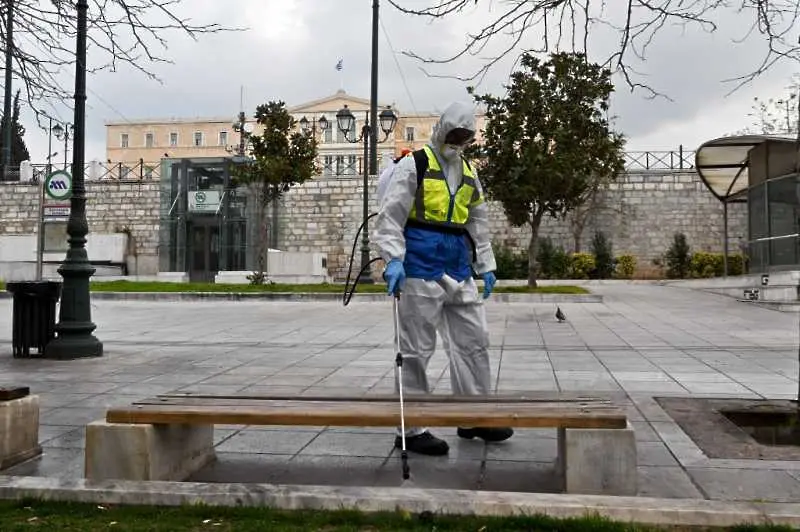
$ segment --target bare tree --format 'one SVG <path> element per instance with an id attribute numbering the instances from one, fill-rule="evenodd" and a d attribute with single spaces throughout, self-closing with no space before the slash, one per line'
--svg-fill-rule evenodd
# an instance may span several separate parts
<path id="1" fill-rule="evenodd" d="M 93 73 L 105 70 L 115 71 L 121 64 L 127 64 L 154 80 L 160 80 L 149 68 L 151 64 L 172 62 L 160 54 L 168 48 L 167 33 L 178 32 L 196 39 L 198 35 L 228 31 L 240 31 L 242 28 L 226 28 L 217 23 L 195 24 L 178 14 L 183 0 L 91 0 L 88 15 L 88 55 L 92 64 L 87 64 L 87 73 Z M 37 114 L 55 103 L 71 105 L 75 57 L 76 11 L 72 2 L 64 0 L 15 0 L 3 2 L 0 12 L 6 21 L 9 5 L 12 5 L 13 27 L 11 48 L 13 59 L 13 75 L 24 87 L 27 103 Z M 2 50 L 4 54 L 9 46 L 6 34 L 2 31 Z"/>
<path id="2" fill-rule="evenodd" d="M 758 97 L 753 98 L 752 111 L 747 115 L 753 120 L 751 125 L 736 132 L 737 135 L 754 134 L 760 134 L 794 136 L 798 136 L 798 113 L 800 109 L 798 105 L 798 96 L 800 92 L 800 76 L 796 75 L 791 80 L 790 85 L 786 87 L 784 95 L 776 99 L 772 97 L 765 100 Z"/>
<path id="3" fill-rule="evenodd" d="M 499 61 L 510 53 L 524 51 L 546 53 L 557 51 L 581 52 L 590 56 L 588 48 L 590 36 L 599 29 L 617 33 L 619 44 L 604 57 L 590 60 L 620 73 L 631 90 L 642 89 L 651 97 L 666 96 L 647 84 L 640 82 L 632 65 L 636 59 L 645 60 L 647 49 L 665 26 L 697 27 L 706 32 L 715 32 L 719 28 L 715 19 L 724 14 L 746 18 L 749 28 L 742 40 L 755 34 L 760 36 L 765 49 L 761 61 L 750 72 L 726 81 L 736 82 L 733 92 L 765 72 L 783 59 L 800 60 L 796 29 L 800 11 L 800 3 L 794 0 L 502 0 L 491 3 L 493 10 L 484 18 L 485 22 L 478 31 L 467 35 L 466 43 L 451 56 L 440 58 L 426 58 L 413 51 L 403 52 L 429 65 L 450 63 L 469 55 L 479 55 L 491 42 L 506 39 L 500 51 L 485 58 L 482 65 L 469 76 L 444 76 L 472 82 L 480 79 Z M 465 12 L 468 7 L 477 6 L 479 0 L 428 0 L 427 4 L 418 0 L 388 0 L 390 4 L 403 13 L 433 19 L 438 19 Z M 532 39 L 540 36 L 541 42 L 535 47 L 526 46 L 525 35 Z"/>

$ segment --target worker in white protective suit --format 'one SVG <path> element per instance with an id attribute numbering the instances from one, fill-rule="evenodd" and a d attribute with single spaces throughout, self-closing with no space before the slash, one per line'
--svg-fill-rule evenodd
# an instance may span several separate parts
<path id="1" fill-rule="evenodd" d="M 400 293 L 398 304 L 400 350 L 403 356 L 403 393 L 430 393 L 426 370 L 436 346 L 436 330 L 440 329 L 444 348 L 449 358 L 452 392 L 457 395 L 487 395 L 491 388 L 488 330 L 483 300 L 489 297 L 496 281 L 496 264 L 491 245 L 487 208 L 482 188 L 473 169 L 462 157 L 463 150 L 474 140 L 476 128 L 472 107 L 455 102 L 447 108 L 434 128 L 430 142 L 423 149 L 408 155 L 397 163 L 384 193 L 374 232 L 374 240 L 386 265 L 384 276 L 389 294 Z M 450 450 L 447 442 L 435 436 L 425 427 L 408 427 L 406 431 L 406 447 L 408 451 L 431 455 L 444 455 Z M 461 427 L 456 434 L 467 439 L 478 437 L 488 442 L 504 441 L 514 434 L 511 428 Z M 473 278 L 473 271 L 484 280 L 483 294 L 479 293 Z M 401 447 L 400 428 L 394 446 Z"/>
<path id="2" fill-rule="evenodd" d="M 376 196 L 379 205 L 381 204 L 387 187 L 396 166 L 402 158 L 411 153 L 411 149 L 404 148 L 401 152 L 400 156 L 394 159 L 390 159 L 388 163 L 380 175 L 376 191 Z"/>

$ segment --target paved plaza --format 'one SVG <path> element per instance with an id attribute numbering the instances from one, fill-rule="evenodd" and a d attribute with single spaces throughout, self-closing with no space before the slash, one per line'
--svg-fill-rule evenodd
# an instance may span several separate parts
<path id="1" fill-rule="evenodd" d="M 589 287 L 605 297 L 602 303 L 562 303 L 568 322 L 557 323 L 554 304 L 488 302 L 493 377 L 498 392 L 557 390 L 606 395 L 626 404 L 638 441 L 640 495 L 738 500 L 800 501 L 800 462 L 709 459 L 652 398 L 656 396 L 687 396 L 792 399 L 797 391 L 798 315 L 764 309 L 721 296 L 654 284 L 608 283 Z M 168 392 L 336 395 L 392 393 L 394 378 L 392 302 L 365 302 L 355 297 L 347 308 L 336 302 L 154 302 L 94 300 L 92 313 L 107 354 L 101 359 L 58 361 L 11 358 L 11 299 L 0 300 L 0 386 L 26 385 L 43 398 L 40 437 L 44 456 L 2 473 L 71 478 L 83 476 L 84 424 L 104 417 L 105 408 Z M 394 429 L 302 427 L 298 428 L 217 426 L 218 462 L 195 475 L 192 481 L 399 486 L 402 481 L 398 453 L 392 449 Z M 417 487 L 546 492 L 553 490 L 556 430 L 522 430 L 506 443 L 490 445 L 457 439 L 454 428 L 435 431 L 451 443 L 449 457 L 410 457 L 411 472 Z M 435 393 L 451 392 L 446 357 L 442 351 L 434 357 L 429 370 Z"/>

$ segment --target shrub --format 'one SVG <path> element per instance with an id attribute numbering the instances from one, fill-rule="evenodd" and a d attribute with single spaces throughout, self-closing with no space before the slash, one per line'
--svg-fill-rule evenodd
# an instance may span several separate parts
<path id="1" fill-rule="evenodd" d="M 637 262 L 635 256 L 628 254 L 617 256 L 616 263 L 616 277 L 623 279 L 632 279 L 636 269 Z"/>
<path id="2" fill-rule="evenodd" d="M 546 238 L 539 238 L 537 242 L 537 249 L 536 260 L 539 265 L 540 275 L 543 278 L 552 278 L 553 262 L 556 251 L 555 247 L 550 239 L 545 237 Z"/>
<path id="3" fill-rule="evenodd" d="M 693 278 L 701 278 L 718 277 L 724 275 L 724 255 L 721 253 L 715 253 L 699 251 L 692 255 L 690 263 L 690 273 Z M 743 255 L 739 254 L 732 254 L 728 256 L 728 275 L 740 275 L 743 273 L 744 259 Z"/>
<path id="4" fill-rule="evenodd" d="M 729 275 L 742 275 L 745 270 L 745 258 L 743 254 L 735 254 L 729 255 L 728 260 L 728 271 Z"/>
<path id="5" fill-rule="evenodd" d="M 690 275 L 694 278 L 706 278 L 720 276 L 723 274 L 723 258 L 722 254 L 713 253 L 702 251 L 698 251 L 692 254 L 690 261 Z"/>
<path id="6" fill-rule="evenodd" d="M 672 279 L 677 278 L 683 279 L 689 275 L 691 259 L 690 248 L 686 240 L 686 236 L 682 233 L 676 233 L 673 238 L 673 243 L 667 251 L 665 257 L 667 269 L 667 277 Z"/>
<path id="7" fill-rule="evenodd" d="M 577 279 L 588 279 L 590 275 L 596 268 L 596 261 L 594 256 L 590 253 L 573 253 L 571 256 L 571 268 L 572 278 Z"/>
<path id="8" fill-rule="evenodd" d="M 493 248 L 497 267 L 495 273 L 498 279 L 528 279 L 528 255 L 526 251 L 515 252 L 505 246 L 498 246 L 493 244 Z"/>
<path id="9" fill-rule="evenodd" d="M 563 248 L 559 246 L 554 251 L 550 266 L 551 266 L 550 277 L 552 279 L 565 279 L 570 277 L 572 270 L 572 260 L 569 254 L 566 253 Z"/>
<path id="10" fill-rule="evenodd" d="M 614 272 L 614 264 L 613 247 L 611 243 L 602 232 L 596 232 L 592 241 L 592 250 L 596 266 L 592 274 L 592 278 L 603 279 L 607 279 L 612 277 Z"/>

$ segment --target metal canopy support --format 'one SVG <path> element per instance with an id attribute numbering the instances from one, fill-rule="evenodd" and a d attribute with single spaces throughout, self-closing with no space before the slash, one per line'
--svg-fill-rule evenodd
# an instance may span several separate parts
<path id="1" fill-rule="evenodd" d="M 724 277 L 728 276 L 729 269 L 728 232 L 728 203 L 747 202 L 747 198 L 742 196 L 749 186 L 749 152 L 755 147 L 768 141 L 788 142 L 795 143 L 797 139 L 767 135 L 744 135 L 732 137 L 722 137 L 703 143 L 695 153 L 695 167 L 700 178 L 708 190 L 719 200 L 723 203 L 723 267 Z"/>
<path id="2" fill-rule="evenodd" d="M 728 204 L 727 200 L 723 200 L 723 268 L 723 276 L 727 278 L 729 269 L 728 262 Z"/>

